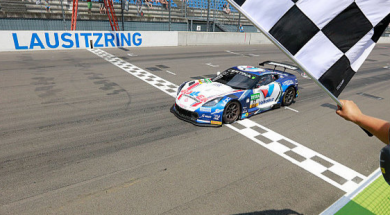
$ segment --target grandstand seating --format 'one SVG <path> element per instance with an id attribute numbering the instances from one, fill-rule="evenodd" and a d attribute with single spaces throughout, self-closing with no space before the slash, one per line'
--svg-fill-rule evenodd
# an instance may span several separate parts
<path id="1" fill-rule="evenodd" d="M 208 0 L 188 0 L 188 7 L 192 8 L 203 9 L 207 9 L 208 7 Z M 210 2 L 210 9 L 212 10 L 217 9 L 215 10 L 223 11 L 223 5 L 229 3 L 225 0 L 216 0 Z M 238 12 L 234 7 L 230 6 L 228 7 L 230 8 L 232 13 L 234 13 Z"/>
<path id="2" fill-rule="evenodd" d="M 13 18 L 36 19 L 63 19 L 61 0 L 49 0 L 51 9 L 50 13 L 46 12 L 44 4 L 36 4 L 36 0 L 0 0 L 0 18 Z M 171 0 L 171 21 L 181 23 L 189 23 L 193 20 L 199 22 L 205 22 L 207 15 L 207 0 L 189 0 L 186 2 L 179 0 Z M 135 3 L 135 0 L 129 0 L 129 11 L 124 11 L 124 21 L 151 22 L 168 22 L 169 11 L 163 7 L 160 3 L 153 2 L 153 8 L 149 8 L 144 2 L 143 7 L 144 16 L 142 17 L 137 16 L 137 11 Z M 214 10 L 214 1 L 210 5 L 210 9 L 212 10 L 209 15 L 209 19 L 211 22 L 215 20 L 220 28 L 221 30 L 223 25 L 237 25 L 238 17 L 238 13 L 233 12 L 229 15 L 222 12 L 222 8 L 226 1 L 227 0 L 216 0 L 215 5 L 216 10 Z M 98 0 L 93 0 L 92 13 L 88 15 L 88 12 L 86 0 L 80 0 L 79 3 L 78 16 L 78 20 L 107 20 L 107 15 L 100 13 Z M 63 0 L 63 4 L 65 19 L 70 20 L 72 9 L 72 0 Z M 119 20 L 121 15 L 121 7 L 120 0 L 114 0 L 114 8 Z M 243 19 L 240 21 L 245 25 L 251 25 L 247 20 Z M 187 7 L 185 7 L 185 3 L 187 3 Z"/>

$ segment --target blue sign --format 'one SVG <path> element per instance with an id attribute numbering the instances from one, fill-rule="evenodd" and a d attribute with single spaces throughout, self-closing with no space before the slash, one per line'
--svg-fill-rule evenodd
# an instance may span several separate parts
<path id="1" fill-rule="evenodd" d="M 30 38 L 28 42 L 24 41 L 24 43 L 19 41 L 18 33 L 12 33 L 15 50 L 51 49 L 64 48 L 66 49 L 75 48 L 90 48 L 90 41 L 92 41 L 92 46 L 98 48 L 118 47 L 139 46 L 142 44 L 142 36 L 140 32 L 130 33 L 92 33 L 64 32 L 45 32 L 44 35 L 36 33 L 32 33 Z"/>

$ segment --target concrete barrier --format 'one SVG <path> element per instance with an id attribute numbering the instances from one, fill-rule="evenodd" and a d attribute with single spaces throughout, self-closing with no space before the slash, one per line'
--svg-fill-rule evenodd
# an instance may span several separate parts
<path id="1" fill-rule="evenodd" d="M 179 46 L 200 45 L 244 45 L 267 44 L 273 44 L 270 40 L 261 33 L 236 33 L 232 32 L 228 33 L 224 32 L 211 33 L 203 32 L 178 32 L 179 39 L 178 44 Z M 390 43 L 390 37 L 382 37 L 377 43 Z"/>
<path id="2" fill-rule="evenodd" d="M 100 48 L 127 47 L 147 47 L 170 46 L 183 46 L 206 45 L 244 45 L 267 44 L 273 44 L 261 33 L 230 33 L 218 32 L 214 33 L 200 32 L 154 31 L 130 31 L 120 32 L 98 31 L 0 31 L 0 51 L 52 50 L 65 49 L 84 49 L 93 47 Z M 390 43 L 390 37 L 382 37 L 377 43 Z"/>
<path id="3" fill-rule="evenodd" d="M 378 42 L 379 43 L 386 43 L 390 44 L 390 37 L 381 37 Z"/>
<path id="4" fill-rule="evenodd" d="M 250 33 L 250 45 L 259 44 L 272 44 L 272 43 L 264 34 L 260 33 Z"/>
<path id="5" fill-rule="evenodd" d="M 245 44 L 249 44 L 250 39 L 250 35 L 247 34 L 249 33 L 227 33 L 219 32 L 215 33 L 199 32 L 179 32 L 179 44 L 180 46 L 197 45 L 221 45 L 234 44 L 238 45 Z"/>
<path id="6" fill-rule="evenodd" d="M 179 39 L 178 46 L 199 45 L 239 45 L 262 44 L 272 44 L 263 34 L 259 33 L 233 33 L 219 32 L 215 33 L 197 32 L 179 32 Z"/>

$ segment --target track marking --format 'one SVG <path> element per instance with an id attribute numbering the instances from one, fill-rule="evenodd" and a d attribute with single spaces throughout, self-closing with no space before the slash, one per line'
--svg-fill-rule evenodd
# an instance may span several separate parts
<path id="1" fill-rule="evenodd" d="M 299 111 L 288 107 L 284 107 L 284 109 L 286 109 L 299 113 Z"/>
<path id="2" fill-rule="evenodd" d="M 239 129 L 232 124 L 225 125 L 243 135 L 262 146 L 270 150 L 293 163 L 313 174 L 336 187 L 346 192 L 349 192 L 357 188 L 361 182 L 366 179 L 366 177 L 355 171 L 339 163 L 328 158 L 323 155 L 308 148 L 273 131 L 259 124 L 248 119 L 246 119 L 235 122 L 241 125 Z M 338 181 L 339 177 L 344 179 L 343 182 Z M 334 174 L 338 177 L 328 176 L 330 171 L 330 175 Z"/>
<path id="3" fill-rule="evenodd" d="M 226 50 L 226 52 L 231 54 L 238 55 L 243 55 L 241 53 L 231 52 L 233 51 Z"/>
<path id="4" fill-rule="evenodd" d="M 329 158 L 279 134 L 255 122 L 248 119 L 244 119 L 236 122 L 235 124 L 229 124 L 225 126 L 239 133 L 282 157 L 322 179 L 332 185 L 346 192 L 351 192 L 361 185 L 362 183 L 367 177 Z M 130 74 L 140 79 L 162 91 L 175 98 L 177 89 L 178 86 L 123 60 L 102 50 L 97 49 L 89 50 L 89 51 L 118 67 Z M 233 125 L 240 124 L 241 130 Z"/>
<path id="5" fill-rule="evenodd" d="M 359 95 L 374 99 L 379 100 L 383 100 L 384 98 L 376 96 L 370 94 L 366 94 L 366 93 L 361 92 L 356 94 Z"/>
<path id="6" fill-rule="evenodd" d="M 176 75 L 176 74 L 167 70 L 166 71 L 166 72 L 172 74 L 172 75 Z"/>
<path id="7" fill-rule="evenodd" d="M 215 67 L 213 68 L 219 67 L 219 65 L 214 65 L 211 63 L 207 63 L 205 64 L 211 67 Z"/>

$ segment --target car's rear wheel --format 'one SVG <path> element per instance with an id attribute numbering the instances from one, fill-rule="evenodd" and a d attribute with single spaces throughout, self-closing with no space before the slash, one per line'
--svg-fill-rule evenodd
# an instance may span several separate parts
<path id="1" fill-rule="evenodd" d="M 240 110 L 240 106 L 239 102 L 235 101 L 231 101 L 233 102 L 229 102 L 225 107 L 222 118 L 224 123 L 226 124 L 230 124 L 234 122 L 239 118 Z"/>
<path id="2" fill-rule="evenodd" d="M 288 106 L 292 104 L 295 98 L 295 88 L 293 87 L 289 87 L 284 94 L 282 102 L 283 107 L 284 106 Z"/>

